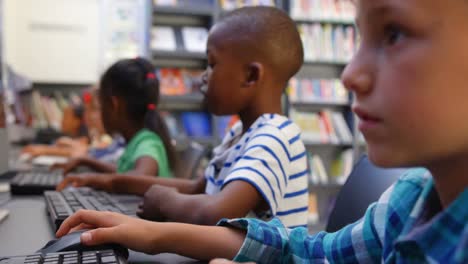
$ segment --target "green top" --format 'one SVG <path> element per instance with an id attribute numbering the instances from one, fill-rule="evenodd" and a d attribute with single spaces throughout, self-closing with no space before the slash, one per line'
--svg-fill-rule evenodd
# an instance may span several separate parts
<path id="1" fill-rule="evenodd" d="M 133 137 L 127 145 L 123 154 L 118 161 L 117 166 L 117 173 L 124 173 L 134 169 L 135 167 L 135 162 L 140 158 L 144 156 L 150 157 L 157 161 L 158 165 L 158 176 L 167 178 L 172 177 L 171 170 L 170 172 L 168 157 L 163 143 L 160 137 L 155 133 L 147 129 L 142 129 Z"/>

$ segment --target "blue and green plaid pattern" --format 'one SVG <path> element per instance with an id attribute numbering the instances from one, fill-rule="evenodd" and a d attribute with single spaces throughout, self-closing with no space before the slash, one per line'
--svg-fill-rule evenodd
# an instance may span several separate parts
<path id="1" fill-rule="evenodd" d="M 222 220 L 219 225 L 235 227 L 247 230 L 247 236 L 241 249 L 235 259 L 240 262 L 251 261 L 258 263 L 417 263 L 468 263 L 468 188 L 448 207 L 434 216 L 425 219 L 429 209 L 434 206 L 434 201 L 429 198 L 435 192 L 433 182 L 429 172 L 423 169 L 416 169 L 410 171 L 382 195 L 378 202 L 371 205 L 362 219 L 334 233 L 321 232 L 314 235 L 309 235 L 306 228 L 286 229 L 277 218 L 269 222 L 265 222 L 255 219 L 244 219 Z"/>

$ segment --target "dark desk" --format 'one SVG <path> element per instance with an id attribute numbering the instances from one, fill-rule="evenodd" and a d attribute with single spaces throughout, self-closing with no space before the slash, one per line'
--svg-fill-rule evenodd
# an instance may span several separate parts
<path id="1" fill-rule="evenodd" d="M 54 239 L 54 231 L 50 223 L 46 212 L 45 203 L 42 196 L 21 197 L 15 196 L 7 203 L 0 206 L 0 208 L 7 208 L 9 211 L 9 215 L 5 220 L 0 223 L 0 256 L 6 256 L 30 254 L 34 252 L 46 244 L 49 240 Z M 161 254 L 154 256 L 144 254 L 131 251 L 130 253 L 129 262 L 134 263 L 185 263 L 189 264 L 204 263 L 173 254 Z"/>

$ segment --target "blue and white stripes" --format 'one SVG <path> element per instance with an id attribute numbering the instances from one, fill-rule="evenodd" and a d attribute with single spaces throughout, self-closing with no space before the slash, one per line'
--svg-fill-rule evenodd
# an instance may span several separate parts
<path id="1" fill-rule="evenodd" d="M 270 208 L 269 212 L 262 214 L 270 217 L 261 217 L 257 214 L 253 214 L 265 221 L 276 215 L 286 226 L 301 226 L 307 224 L 307 206 L 308 202 L 307 175 L 307 161 L 305 149 L 300 137 L 300 130 L 293 122 L 286 117 L 274 114 L 264 114 L 242 135 L 242 123 L 238 123 L 227 133 L 221 145 L 214 150 L 214 157 L 211 161 L 205 173 L 207 181 L 206 194 L 214 194 L 220 191 L 223 186 L 233 181 L 241 180 L 247 182 L 255 187 L 266 201 Z"/>

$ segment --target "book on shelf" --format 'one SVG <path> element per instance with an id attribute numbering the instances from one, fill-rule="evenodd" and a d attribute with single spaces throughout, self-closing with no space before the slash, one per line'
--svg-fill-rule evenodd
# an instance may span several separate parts
<path id="1" fill-rule="evenodd" d="M 330 167 L 326 167 L 321 155 L 308 153 L 308 160 L 310 173 L 309 174 L 310 179 L 309 180 L 311 184 L 317 185 L 338 184 L 342 186 L 351 172 L 353 164 L 353 149 L 347 149 L 337 154 L 330 162 Z"/>
<path id="2" fill-rule="evenodd" d="M 177 49 L 177 45 L 176 41 L 175 32 L 174 28 L 173 28 L 169 26 L 154 26 L 151 30 L 151 37 L 150 46 L 152 50 L 170 51 L 174 51 Z"/>
<path id="3" fill-rule="evenodd" d="M 330 177 L 333 178 L 333 182 L 335 182 L 339 184 L 344 184 L 352 170 L 353 164 L 353 151 L 352 149 L 349 149 L 342 151 L 332 162 L 330 170 Z"/>
<path id="4" fill-rule="evenodd" d="M 335 130 L 340 141 L 347 144 L 351 144 L 353 140 L 353 137 L 351 131 L 346 122 L 344 118 L 343 114 L 336 112 L 331 112 L 330 115 L 333 125 L 334 123 Z"/>
<path id="5" fill-rule="evenodd" d="M 312 184 L 324 184 L 324 185 L 328 183 L 328 174 L 326 169 L 325 168 L 322 158 L 318 155 L 314 154 L 309 156 L 309 165 L 310 173 L 309 175 L 310 179 L 309 179 Z"/>
<path id="6" fill-rule="evenodd" d="M 246 6 L 255 6 L 262 5 L 271 6 L 275 6 L 275 1 L 273 0 L 220 0 L 219 2 L 222 9 L 227 11 L 232 10 Z"/>
<path id="7" fill-rule="evenodd" d="M 185 139 L 189 138 L 196 139 L 208 139 L 213 136 L 212 132 L 212 128 L 211 117 L 208 113 L 204 112 L 182 112 L 178 113 L 165 111 L 161 113 L 165 121 L 171 136 L 171 138 L 178 139 Z"/>
<path id="8" fill-rule="evenodd" d="M 31 117 L 31 127 L 38 129 L 42 129 L 51 128 L 60 132 L 65 109 L 71 106 L 78 106 L 82 105 L 81 97 L 74 93 L 70 93 L 66 98 L 61 92 L 55 91 L 52 95 L 46 96 L 42 95 L 38 90 L 31 92 L 30 104 L 24 105 L 23 109 L 26 114 Z"/>
<path id="9" fill-rule="evenodd" d="M 309 193 L 308 212 L 308 223 L 309 225 L 313 225 L 318 223 L 320 218 L 319 215 L 318 204 L 317 199 L 317 195 L 314 193 Z"/>
<path id="10" fill-rule="evenodd" d="M 185 49 L 190 52 L 199 52 L 204 53 L 206 49 L 207 42 L 208 36 L 208 29 L 203 27 L 182 27 L 181 32 L 182 30 L 182 35 Z"/>
<path id="11" fill-rule="evenodd" d="M 175 138 L 173 139 L 180 137 L 181 133 L 181 130 L 179 125 L 178 124 L 176 116 L 172 113 L 166 111 L 162 111 L 161 114 L 161 115 L 165 122 L 168 128 L 171 138 Z"/>
<path id="12" fill-rule="evenodd" d="M 346 23 L 350 22 L 354 19 L 355 13 L 355 7 L 352 0 L 290 0 L 290 14 L 293 19 L 300 20 L 314 20 L 314 21 L 327 19 L 332 20 L 342 21 Z"/>
<path id="13" fill-rule="evenodd" d="M 32 124 L 34 128 L 43 128 L 47 127 L 47 121 L 45 115 L 42 108 L 41 97 L 39 92 L 35 91 L 32 94 L 32 99 L 31 97 L 32 103 L 31 105 L 32 107 L 31 111 L 32 115 Z"/>
<path id="14" fill-rule="evenodd" d="M 346 25 L 334 25 L 326 23 L 323 24 L 319 23 L 301 23 L 297 25 L 305 51 L 304 58 L 306 62 L 319 62 L 342 63 L 346 63 L 352 56 L 356 48 L 356 35 L 354 26 Z"/>
<path id="15" fill-rule="evenodd" d="M 204 72 L 203 70 L 189 69 L 182 69 L 181 71 L 184 80 L 184 84 L 188 93 L 200 93 L 200 89 L 202 85 L 202 75 Z"/>
<path id="16" fill-rule="evenodd" d="M 321 103 L 319 102 L 328 103 L 349 103 L 349 94 L 339 79 L 319 79 L 297 78 L 295 77 L 290 80 L 288 87 L 288 91 L 291 103 Z"/>
<path id="17" fill-rule="evenodd" d="M 199 70 L 186 69 L 170 68 L 162 68 L 156 71 L 156 73 L 160 83 L 160 91 L 162 95 L 167 95 L 171 96 L 178 95 L 183 95 L 200 92 L 199 91 L 202 82 L 201 78 L 203 71 Z"/>
<path id="18" fill-rule="evenodd" d="M 352 141 L 352 137 L 351 132 L 347 125 L 342 113 L 330 111 L 331 110 L 323 110 L 319 112 L 302 112 L 291 110 L 290 115 L 292 120 L 298 125 L 302 132 L 301 135 L 301 139 L 307 144 L 350 144 Z"/>
<path id="19" fill-rule="evenodd" d="M 163 68 L 158 70 L 156 74 L 157 74 L 160 84 L 160 93 L 163 95 L 182 95 L 187 94 L 187 92 L 181 70 L 173 68 Z"/>
<path id="20" fill-rule="evenodd" d="M 340 140 L 337 135 L 336 131 L 332 122 L 332 114 L 330 111 L 326 110 L 322 111 L 319 114 L 323 123 L 325 127 L 326 136 L 324 137 L 328 136 L 328 142 L 334 144 L 339 144 L 340 142 Z"/>
<path id="21" fill-rule="evenodd" d="M 302 131 L 301 135 L 301 139 L 306 142 L 321 142 L 321 131 L 319 116 L 317 113 L 307 113 L 299 112 L 292 110 L 290 114 L 291 119 L 295 122 Z"/>
<path id="22" fill-rule="evenodd" d="M 212 129 L 211 114 L 204 112 L 183 112 L 180 116 L 182 123 L 182 127 L 184 128 L 184 132 L 190 137 L 197 138 L 207 138 L 212 137 Z"/>

